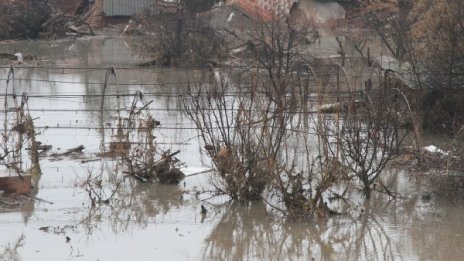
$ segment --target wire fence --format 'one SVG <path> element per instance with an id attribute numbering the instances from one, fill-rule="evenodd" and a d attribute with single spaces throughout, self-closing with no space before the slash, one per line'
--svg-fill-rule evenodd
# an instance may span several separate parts
<path id="1" fill-rule="evenodd" d="M 54 130 L 110 130 L 114 131 L 116 127 L 105 124 L 100 126 L 93 124 L 85 125 L 92 116 L 101 113 L 108 115 L 113 115 L 130 112 L 132 100 L 140 94 L 126 90 L 121 90 L 117 87 L 135 86 L 143 89 L 142 95 L 147 99 L 175 98 L 181 100 L 189 97 L 185 95 L 185 88 L 191 86 L 205 84 L 205 82 L 194 78 L 191 82 L 181 80 L 169 82 L 141 82 L 140 78 L 133 82 L 108 81 L 102 82 L 82 79 L 77 81 L 57 79 L 35 78 L 20 78 L 16 77 L 12 79 L 1 77 L 0 82 L 8 82 L 15 85 L 16 91 L 26 89 L 31 93 L 27 94 L 29 112 L 38 119 L 35 127 L 39 130 L 49 129 Z M 166 101 L 162 101 L 147 109 L 147 111 L 156 112 L 158 116 L 165 117 L 165 122 L 158 126 L 157 130 L 183 131 L 181 130 L 197 131 L 198 129 L 192 122 L 180 123 L 180 119 L 186 118 L 182 102 L 173 105 Z M 17 72 L 23 70 L 41 70 L 48 73 L 59 71 L 58 75 L 67 72 L 81 73 L 102 72 L 108 72 L 109 67 L 58 67 L 36 66 L 21 66 L 13 69 Z M 323 93 L 324 99 L 332 101 L 363 96 L 363 91 L 344 90 L 335 88 L 327 88 Z M 154 66 L 149 68 L 131 67 L 110 68 L 117 71 L 124 70 L 137 71 L 149 74 L 161 69 L 166 70 L 173 70 L 171 67 Z M 245 87 L 239 91 L 233 89 L 224 95 L 229 98 L 240 98 L 248 94 Z M 320 113 L 314 105 L 313 109 L 294 110 L 287 112 L 298 115 Z M 58 88 L 60 93 L 50 93 L 50 89 L 41 87 L 36 90 L 34 83 L 47 83 Z M 7 99 L 15 99 L 22 96 L 17 93 L 7 92 L 0 95 L 0 104 Z M 320 99 L 318 95 L 311 95 L 305 99 L 310 104 L 318 105 Z M 222 66 L 221 69 L 233 69 L 248 70 L 257 68 L 238 66 Z M 205 68 L 197 67 L 181 67 L 174 70 L 206 70 Z M 15 112 L 15 108 L 5 108 L 0 110 L 3 115 Z M 92 108 L 103 99 L 108 105 L 101 108 Z M 292 129 L 288 129 L 294 132 L 302 132 L 314 135 L 319 135 L 319 133 Z M 90 88 L 76 90 L 68 88 L 76 85 L 85 86 Z M 340 71 L 326 73 L 327 75 L 340 77 Z M 104 93 L 105 86 L 113 86 L 112 92 Z M 230 112 L 238 112 L 239 108 L 230 105 Z M 316 85 L 315 79 L 307 81 L 307 85 Z M 77 120 L 77 123 L 64 123 L 63 120 Z M 174 113 L 174 117 L 167 117 L 163 114 Z M 266 92 L 256 93 L 266 98 Z M 11 69 L 11 67 L 0 66 L 0 69 Z M 33 84 L 24 89 L 24 83 Z M 250 84 L 252 82 L 239 82 L 243 85 Z M 121 103 L 120 98 L 130 98 Z M 320 91 L 320 89 L 314 88 L 309 91 Z M 84 113 L 85 115 L 75 116 L 79 113 Z M 345 77 L 344 85 L 349 78 Z M 169 91 L 162 87 L 170 87 Z M 96 85 L 102 87 L 96 89 Z M 304 77 L 309 78 L 310 74 Z"/>

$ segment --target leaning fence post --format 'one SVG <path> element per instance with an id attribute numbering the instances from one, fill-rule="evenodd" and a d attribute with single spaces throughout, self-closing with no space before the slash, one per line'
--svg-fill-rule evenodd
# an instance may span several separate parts
<path id="1" fill-rule="evenodd" d="M 367 63 L 368 67 L 371 67 L 372 65 L 371 57 L 370 52 L 370 47 L 368 47 L 367 50 Z"/>
<path id="2" fill-rule="evenodd" d="M 105 76 L 104 84 L 102 94 L 102 98 L 100 110 L 101 114 L 103 112 L 104 102 L 106 90 L 109 79 L 109 78 L 111 75 L 114 76 L 115 81 L 117 86 L 117 78 L 116 69 L 112 66 L 106 71 Z"/>
<path id="3" fill-rule="evenodd" d="M 105 140 L 105 133 L 103 117 L 103 113 L 104 105 L 106 90 L 108 84 L 109 78 L 112 75 L 114 77 L 116 84 L 116 89 L 117 87 L 117 76 L 116 69 L 112 66 L 106 70 L 104 84 L 101 97 L 100 116 L 100 122 L 102 139 L 101 141 L 100 148 L 103 149 L 105 145 L 104 146 Z M 119 108 L 119 99 L 118 102 L 118 113 L 120 113 Z"/>
<path id="4" fill-rule="evenodd" d="M 337 72 L 337 81 L 336 85 L 337 89 L 337 103 L 340 107 L 340 110 L 337 110 L 337 148 L 336 152 L 337 160 L 340 154 L 340 111 L 342 107 L 340 101 L 340 72 L 342 67 L 339 64 Z"/>
<path id="5" fill-rule="evenodd" d="M 8 121 L 8 91 L 10 80 L 12 80 L 12 85 L 13 91 L 14 93 L 14 87 L 15 73 L 14 66 L 12 65 L 10 65 L 9 71 L 7 76 L 4 100 L 4 119 L 3 136 L 3 141 L 6 145 L 7 141 L 8 143 L 9 135 L 7 135 Z"/>

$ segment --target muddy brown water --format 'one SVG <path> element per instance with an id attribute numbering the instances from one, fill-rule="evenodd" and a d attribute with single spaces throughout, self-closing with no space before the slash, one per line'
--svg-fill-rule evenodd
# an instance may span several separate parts
<path id="1" fill-rule="evenodd" d="M 40 141 L 53 146 L 52 152 L 59 152 L 82 144 L 86 148 L 79 158 L 64 157 L 58 160 L 50 156 L 40 157 L 42 172 L 33 193 L 39 200 L 26 201 L 21 207 L 0 214 L 0 260 L 251 260 L 461 260 L 464 247 L 464 206 L 460 197 L 443 199 L 427 193 L 427 186 L 403 170 L 387 170 L 384 176 L 385 182 L 402 196 L 394 201 L 380 193 L 374 193 L 372 201 L 365 203 L 361 197 L 352 199 L 352 207 L 349 214 L 297 223 L 272 215 L 263 203 L 256 202 L 245 205 L 226 203 L 224 198 L 209 199 L 209 193 L 197 193 L 211 188 L 208 174 L 189 177 L 178 186 L 143 184 L 131 179 L 126 179 L 116 202 L 91 209 L 87 194 L 75 184 L 90 172 L 104 171 L 109 182 L 120 177 L 112 160 L 84 163 L 80 161 L 94 158 L 102 143 L 108 142 L 113 130 L 105 124 L 112 121 L 118 100 L 122 106 L 130 106 L 132 98 L 121 94 L 132 94 L 139 90 L 152 102 L 150 106 L 152 114 L 162 125 L 156 132 L 157 140 L 164 148 L 181 151 L 179 157 L 185 164 L 184 170 L 187 175 L 206 169 L 207 159 L 201 152 L 197 133 L 192 124 L 182 112 L 181 92 L 187 69 L 157 68 L 131 68 L 141 59 L 127 48 L 128 41 L 118 38 L 91 38 L 51 42 L 31 41 L 0 44 L 2 51 L 16 50 L 37 56 L 39 61 L 34 61 L 18 66 L 15 72 L 15 92 L 29 94 L 29 109 L 38 129 L 44 131 L 37 137 Z M 106 99 L 104 121 L 99 120 L 100 97 L 93 96 L 101 93 L 105 70 L 110 65 L 127 68 L 118 70 L 118 86 L 112 81 L 106 93 L 120 96 Z M 0 69 L 1 87 L 5 86 L 7 68 Z M 200 205 L 205 205 L 208 210 L 207 216 L 200 215 Z M 104 133 L 99 128 L 102 124 L 107 127 Z M 8 175 L 8 170 L 2 169 L 2 175 Z M 86 69 L 64 69 L 73 67 Z"/>

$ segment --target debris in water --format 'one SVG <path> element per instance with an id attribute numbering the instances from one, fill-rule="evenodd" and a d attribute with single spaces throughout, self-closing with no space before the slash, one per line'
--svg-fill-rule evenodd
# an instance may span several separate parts
<path id="1" fill-rule="evenodd" d="M 165 184 L 178 184 L 185 176 L 185 174 L 183 172 L 176 168 L 170 167 L 172 168 L 167 171 L 161 172 L 158 173 L 158 179 L 160 183 Z"/>
<path id="2" fill-rule="evenodd" d="M 207 210 L 202 204 L 201 206 L 201 218 L 200 222 L 203 223 L 204 223 L 204 221 L 206 217 L 208 211 Z"/>
<path id="3" fill-rule="evenodd" d="M 72 225 L 66 225 L 61 227 L 59 226 L 48 226 L 40 227 L 39 230 L 44 232 L 47 233 L 52 233 L 57 235 L 64 234 L 72 232 L 75 232 L 76 228 L 76 226 Z M 69 238 L 69 241 L 72 240 L 67 236 L 66 237 L 66 241 Z"/>
<path id="4" fill-rule="evenodd" d="M 74 148 L 69 149 L 66 151 L 62 153 L 55 153 L 50 156 L 52 156 L 56 157 L 65 156 L 69 156 L 70 154 L 77 153 L 82 153 L 82 149 L 83 150 L 86 148 L 82 145 L 79 146 Z"/>
<path id="5" fill-rule="evenodd" d="M 17 58 L 17 62 L 21 64 L 22 62 L 23 64 L 23 54 L 21 53 L 16 53 L 13 55 Z"/>
<path id="6" fill-rule="evenodd" d="M 204 206 L 205 205 L 201 205 L 201 213 L 202 215 L 206 215 L 208 211 L 207 210 Z"/>
<path id="7" fill-rule="evenodd" d="M 86 159 L 88 160 L 83 160 L 82 159 L 81 164 L 85 164 L 91 162 L 101 161 L 101 159 Z"/>
<path id="8" fill-rule="evenodd" d="M 429 145 L 431 146 L 424 147 L 423 150 L 430 153 L 435 154 L 440 154 L 444 156 L 446 156 L 449 154 L 443 150 L 442 150 L 437 147 L 433 145 Z"/>
<path id="9" fill-rule="evenodd" d="M 4 193 L 11 194 L 11 193 L 22 194 L 30 193 L 32 188 L 31 181 L 31 176 L 29 175 L 25 175 L 21 176 L 18 176 L 0 177 L 0 191 L 4 191 Z"/>

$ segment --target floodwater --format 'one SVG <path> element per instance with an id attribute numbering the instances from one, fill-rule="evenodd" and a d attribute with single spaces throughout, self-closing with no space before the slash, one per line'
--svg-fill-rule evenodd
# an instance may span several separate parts
<path id="1" fill-rule="evenodd" d="M 120 38 L 91 38 L 51 42 L 31 41 L 0 44 L 0 52 L 9 52 L 15 49 L 26 54 L 36 55 L 38 59 L 16 67 L 14 86 L 17 95 L 27 91 L 29 110 L 39 134 L 37 140 L 53 146 L 52 152 L 60 152 L 79 145 L 85 145 L 84 153 L 77 158 L 42 156 L 40 162 L 42 173 L 32 194 L 38 199 L 25 202 L 21 207 L 0 213 L 0 260 L 264 260 L 460 260 L 464 246 L 464 206 L 460 195 L 451 200 L 430 194 L 430 187 L 422 181 L 408 175 L 407 171 L 390 169 L 384 175 L 385 184 L 402 196 L 394 200 L 380 193 L 374 193 L 370 202 L 366 203 L 360 198 L 353 198 L 350 214 L 321 219 L 314 219 L 301 223 L 290 222 L 271 213 L 264 203 L 256 202 L 245 205 L 227 203 L 227 199 L 213 197 L 204 191 L 212 190 L 208 174 L 189 176 L 178 186 L 147 184 L 129 178 L 125 179 L 114 203 L 92 208 L 86 192 L 77 185 L 88 173 L 103 172 L 108 183 L 122 179 L 122 174 L 115 169 L 115 163 L 111 159 L 82 163 L 97 158 L 95 154 L 110 141 L 117 107 L 129 108 L 135 91 L 141 91 L 150 103 L 150 112 L 162 124 L 156 131 L 157 142 L 166 149 L 182 150 L 178 156 L 185 164 L 183 169 L 187 175 L 207 169 L 207 159 L 201 152 L 197 131 L 184 114 L 180 96 L 187 80 L 186 75 L 196 74 L 193 70 L 166 68 L 136 68 L 135 63 L 141 60 L 127 48 L 131 42 Z M 109 65 L 117 67 L 117 82 L 110 77 L 102 120 L 99 116 L 103 83 Z M 1 86 L 6 86 L 7 67 L 0 70 Z M 207 206 L 207 216 L 200 215 L 200 205 Z M 2 175 L 8 175 L 8 170 L 3 170 Z"/>

